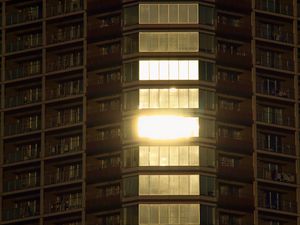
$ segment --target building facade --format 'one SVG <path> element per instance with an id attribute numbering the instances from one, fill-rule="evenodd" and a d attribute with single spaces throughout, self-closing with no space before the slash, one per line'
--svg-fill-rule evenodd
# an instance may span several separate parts
<path id="1" fill-rule="evenodd" d="M 0 174 L 0 224 L 37 225 L 211 225 L 297 225 L 299 218 L 299 88 L 298 75 L 300 14 L 297 0 L 203 0 L 199 1 L 169 0 L 150 1 L 123 0 L 1 0 L 1 43 Z"/>

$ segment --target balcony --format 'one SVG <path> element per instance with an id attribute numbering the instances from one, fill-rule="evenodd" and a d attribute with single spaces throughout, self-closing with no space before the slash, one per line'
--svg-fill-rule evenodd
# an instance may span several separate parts
<path id="1" fill-rule="evenodd" d="M 235 37 L 243 39 L 250 39 L 252 35 L 251 32 L 251 28 L 250 17 L 240 18 L 230 18 L 229 16 L 225 15 L 218 15 L 217 23 L 216 32 L 218 36 L 223 36 L 231 38 Z"/>
<path id="2" fill-rule="evenodd" d="M 24 134 L 40 130 L 41 128 L 41 122 L 40 118 L 36 118 L 36 119 L 33 118 L 32 120 L 16 123 L 7 124 L 5 127 L 5 136 L 16 135 L 20 134 Z M 33 120 L 35 121 L 32 121 Z"/>
<path id="3" fill-rule="evenodd" d="M 286 198 L 281 197 L 281 198 L 275 200 L 276 202 L 277 203 L 273 202 L 273 203 L 267 198 L 261 195 L 259 195 L 258 198 L 258 206 L 262 208 L 273 210 L 282 211 L 292 213 L 296 213 L 297 211 L 297 202 L 294 200 L 293 200 Z"/>
<path id="4" fill-rule="evenodd" d="M 46 128 L 56 128 L 61 127 L 74 125 L 78 124 L 82 122 L 82 113 L 80 112 L 78 113 L 73 111 L 69 112 L 68 111 L 66 112 L 59 112 L 58 115 L 53 116 L 51 117 L 47 117 L 46 120 Z"/>
<path id="5" fill-rule="evenodd" d="M 8 180 L 4 181 L 4 192 L 10 192 L 15 191 L 28 189 L 32 188 L 37 187 L 40 185 L 40 179 L 37 175 L 36 177 L 32 176 L 34 177 L 29 177 L 21 179 L 16 179 Z"/>
<path id="6" fill-rule="evenodd" d="M 109 196 L 101 196 L 99 197 L 95 194 L 89 194 L 88 192 L 86 199 L 87 197 L 86 204 L 86 208 L 87 212 L 95 212 L 109 210 L 110 210 L 122 207 L 121 206 L 121 201 L 120 194 L 117 194 Z"/>
<path id="7" fill-rule="evenodd" d="M 89 81 L 88 82 L 87 94 L 89 98 L 93 98 L 100 97 L 104 96 L 117 94 L 121 92 L 121 81 L 117 80 L 113 81 L 111 81 L 108 83 L 103 83 L 101 79 L 101 78 L 96 77 L 92 79 L 87 80 Z"/>
<path id="8" fill-rule="evenodd" d="M 287 172 L 287 169 L 283 170 L 282 172 L 276 171 L 272 171 L 269 169 L 264 167 L 258 166 L 257 173 L 257 177 L 262 179 L 267 180 L 279 182 L 293 184 L 295 184 L 296 180 L 296 177 L 294 173 L 292 172 Z"/>
<path id="9" fill-rule="evenodd" d="M 241 11 L 244 12 L 250 12 L 251 10 L 251 0 L 243 0 L 239 1 L 231 0 L 216 0 L 216 4 L 218 8 L 219 8 L 225 9 L 232 10 L 236 11 L 240 13 Z"/>
<path id="10" fill-rule="evenodd" d="M 218 48 L 216 60 L 218 61 L 216 62 L 225 66 L 238 67 L 239 67 L 243 69 L 249 69 L 252 65 L 252 58 L 250 48 L 251 47 L 247 45 L 243 46 L 236 46 L 229 44 L 222 44 L 218 43 Z"/>
<path id="11" fill-rule="evenodd" d="M 122 146 L 120 137 L 116 136 L 110 137 L 105 138 L 107 139 L 100 139 L 98 135 L 96 134 L 89 134 L 87 140 L 87 154 L 91 154 L 89 155 L 96 154 L 112 152 L 116 151 L 121 150 Z"/>
<path id="12" fill-rule="evenodd" d="M 94 70 L 100 68 L 106 67 L 110 67 L 118 65 L 121 63 L 122 59 L 121 47 L 119 43 L 115 43 L 113 44 L 106 45 L 102 46 L 90 45 L 88 47 L 88 56 L 87 60 L 89 63 L 88 69 L 90 70 Z"/>
<path id="13" fill-rule="evenodd" d="M 260 141 L 260 138 L 258 138 L 257 147 L 258 150 L 266 151 L 266 152 L 282 154 L 290 156 L 295 156 L 295 146 L 290 144 L 278 144 L 271 146 L 269 146 L 262 141 Z"/>
<path id="14" fill-rule="evenodd" d="M 272 125 L 285 126 L 289 127 L 293 127 L 295 126 L 294 122 L 294 118 L 292 115 L 292 113 L 285 112 L 282 114 L 281 115 L 277 113 L 273 112 L 264 111 L 263 109 L 258 109 L 257 112 L 257 121 L 260 122 Z"/>
<path id="15" fill-rule="evenodd" d="M 256 56 L 256 64 L 257 66 L 261 66 L 273 69 L 289 71 L 294 71 L 294 64 L 292 58 L 293 57 L 284 56 L 276 54 L 276 55 L 272 53 L 268 55 L 266 52 L 256 51 L 258 52 Z"/>
<path id="16" fill-rule="evenodd" d="M 69 211 L 80 209 L 82 208 L 82 200 L 83 199 L 74 197 L 70 198 L 67 198 L 69 197 L 63 199 L 54 201 L 47 201 L 47 207 L 45 207 L 45 213 L 48 214 L 60 213 L 64 212 L 66 213 Z"/>
<path id="17" fill-rule="evenodd" d="M 219 195 L 218 201 L 219 207 L 224 208 L 226 208 L 238 210 L 252 210 L 254 207 L 254 200 L 253 196 L 249 195 L 251 194 L 251 192 L 245 193 L 237 193 L 239 194 L 231 193 L 225 193 L 220 192 Z"/>
<path id="18" fill-rule="evenodd" d="M 91 184 L 96 183 L 108 181 L 112 180 L 121 179 L 121 170 L 120 166 L 108 167 L 104 168 L 100 168 L 100 166 L 88 166 L 87 173 L 87 183 Z"/>
<path id="19" fill-rule="evenodd" d="M 250 80 L 245 78 L 235 79 L 224 79 L 218 78 L 216 87 L 217 91 L 226 94 L 233 95 L 242 97 L 250 97 L 252 94 L 252 85 Z M 250 76 L 250 74 L 246 73 L 241 76 Z"/>
<path id="20" fill-rule="evenodd" d="M 5 154 L 4 159 L 5 164 L 13 163 L 18 162 L 27 161 L 39 158 L 39 155 L 40 149 L 33 149 L 30 151 L 29 152 L 26 148 L 25 150 L 21 150 L 12 152 L 7 152 L 9 153 Z"/>
<path id="21" fill-rule="evenodd" d="M 46 99 L 49 100 L 59 99 L 62 98 L 74 96 L 83 94 L 83 84 L 82 80 L 75 80 L 77 81 L 72 81 L 64 83 L 60 83 L 56 86 L 58 87 L 48 88 L 46 91 Z"/>
<path id="22" fill-rule="evenodd" d="M 253 169 L 252 160 L 246 159 L 244 159 L 239 162 L 240 163 L 235 163 L 234 165 L 223 162 L 220 159 L 218 166 L 218 177 L 221 179 L 225 179 L 238 181 L 247 182 L 251 182 L 253 179 Z"/>
<path id="23" fill-rule="evenodd" d="M 79 170 L 73 169 L 69 169 L 71 170 L 66 170 L 59 173 L 56 172 L 48 173 L 45 174 L 45 183 L 46 185 L 63 184 L 65 183 L 79 181 L 81 178 L 82 180 L 82 172 L 80 168 Z"/>
<path id="24" fill-rule="evenodd" d="M 251 136 L 251 131 L 250 129 L 243 132 L 240 137 L 226 136 L 218 136 L 217 143 L 218 148 L 219 148 L 226 151 L 240 153 L 250 155 L 248 154 L 252 154 L 253 150 L 253 142 Z"/>
<path id="25" fill-rule="evenodd" d="M 68 0 L 59 0 L 57 1 L 52 1 L 51 4 L 47 5 L 47 17 L 57 16 L 75 12 L 83 10 L 83 5 L 82 0 L 72 0 L 74 1 Z"/>
<path id="26" fill-rule="evenodd" d="M 223 122 L 239 124 L 248 125 L 252 124 L 252 115 L 251 102 L 242 102 L 239 107 L 228 107 L 222 106 L 224 107 L 219 106 L 218 109 L 217 116 L 217 120 L 223 121 Z"/>
<path id="27" fill-rule="evenodd" d="M 82 151 L 82 146 L 73 146 L 70 144 L 62 144 L 56 143 L 58 144 L 48 144 L 46 147 L 46 156 L 50 156 L 48 157 L 62 155 Z"/>
<path id="28" fill-rule="evenodd" d="M 118 15 L 114 15 L 108 17 L 102 18 L 90 17 L 90 18 L 87 29 L 88 34 L 88 38 L 92 41 L 94 40 L 98 40 L 106 38 L 115 38 L 119 36 L 121 36 L 121 25 L 120 16 Z M 96 27 L 97 29 L 94 28 Z"/>
<path id="29" fill-rule="evenodd" d="M 64 28 L 60 28 L 53 30 L 52 31 L 52 32 L 48 34 L 49 37 L 47 41 L 48 41 L 48 44 L 54 44 L 71 41 L 83 38 L 83 28 L 81 24 L 75 24 L 75 25 L 63 27 Z"/>
<path id="30" fill-rule="evenodd" d="M 10 221 L 12 220 L 23 219 L 38 216 L 39 214 L 39 207 L 34 208 L 29 206 L 26 207 L 10 208 L 11 209 L 3 210 L 2 219 L 4 221 Z"/>
<path id="31" fill-rule="evenodd" d="M 77 51 L 79 52 L 69 53 L 71 54 L 65 54 L 57 57 L 57 59 L 48 60 L 47 63 L 47 72 L 63 71 L 82 66 L 83 60 L 81 51 Z"/>
<path id="32" fill-rule="evenodd" d="M 265 82 L 262 81 L 257 83 L 256 88 L 257 93 L 264 95 L 277 97 L 282 98 L 286 98 L 293 99 L 294 97 L 294 92 L 292 88 L 288 87 L 267 88 Z"/>
<path id="33" fill-rule="evenodd" d="M 42 33 L 35 33 L 34 34 L 24 35 L 22 36 L 18 36 L 15 41 L 11 42 L 9 42 L 7 46 L 6 47 L 6 52 L 9 53 L 25 50 L 35 48 L 42 46 Z M 9 38 L 10 41 L 14 38 Z"/>
<path id="34" fill-rule="evenodd" d="M 11 107 L 15 107 L 23 105 L 32 104 L 40 102 L 42 97 L 41 90 L 39 89 L 31 89 L 26 91 L 23 92 L 25 93 L 21 93 L 14 96 L 10 96 L 5 98 L 5 107 L 7 108 Z M 30 93 L 31 90 L 31 95 Z M 26 94 L 27 93 L 29 94 Z"/>
<path id="35" fill-rule="evenodd" d="M 9 67 L 6 71 L 5 76 L 6 74 L 6 80 L 10 80 L 27 77 L 36 75 L 41 74 L 41 60 L 35 60 L 31 61 L 14 66 L 9 66 Z"/>
<path id="36" fill-rule="evenodd" d="M 16 10 L 16 12 L 8 13 L 6 20 L 7 25 L 21 24 L 37 20 L 42 18 L 42 7 L 41 7 L 38 5 L 32 5 L 34 6 L 27 7 L 20 9 Z"/>
<path id="37" fill-rule="evenodd" d="M 269 12 L 288 16 L 292 16 L 293 14 L 293 7 L 290 1 L 284 0 L 280 0 L 275 2 L 271 0 L 256 0 L 256 9 Z"/>
<path id="38" fill-rule="evenodd" d="M 119 110 L 112 110 L 101 112 L 98 110 L 92 110 L 94 111 L 89 110 L 88 112 L 87 121 L 87 126 L 90 127 L 101 125 L 121 122 L 121 111 Z"/>
<path id="39" fill-rule="evenodd" d="M 275 32 L 276 31 L 271 32 L 270 29 L 266 29 L 266 26 L 261 25 L 257 25 L 256 30 L 256 35 L 257 37 L 273 41 L 275 41 L 292 44 L 293 42 L 293 33 L 289 31 L 280 31 L 277 29 L 279 31 Z"/>

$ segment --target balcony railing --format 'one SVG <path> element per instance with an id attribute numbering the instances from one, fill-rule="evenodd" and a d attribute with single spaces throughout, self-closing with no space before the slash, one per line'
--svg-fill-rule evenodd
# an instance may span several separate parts
<path id="1" fill-rule="evenodd" d="M 83 37 L 83 30 L 81 25 L 76 25 L 78 26 L 72 26 L 61 29 L 58 29 L 56 32 L 52 33 L 49 39 L 49 44 L 53 44 L 63 42 L 74 40 L 78 39 Z"/>
<path id="2" fill-rule="evenodd" d="M 287 31 L 279 32 L 271 32 L 266 29 L 265 29 L 261 26 L 257 26 L 256 29 L 256 33 L 257 37 L 259 37 L 265 39 L 282 42 L 289 43 L 293 43 L 293 33 Z"/>
<path id="3" fill-rule="evenodd" d="M 268 180 L 276 181 L 286 183 L 295 183 L 295 174 L 288 172 L 284 172 L 272 171 L 269 169 L 262 167 L 258 167 L 258 171 L 257 175 L 259 179 L 260 178 Z"/>
<path id="4" fill-rule="evenodd" d="M 256 89 L 258 93 L 265 95 L 274 96 L 284 98 L 292 98 L 294 97 L 294 93 L 292 89 L 290 88 L 283 88 L 283 87 L 275 89 L 276 88 L 266 88 L 264 83 L 262 81 L 261 83 L 257 83 L 257 85 Z"/>
<path id="5" fill-rule="evenodd" d="M 36 207 L 36 209 L 33 208 L 29 206 L 27 207 L 12 208 L 5 210 L 4 209 L 3 216 L 3 220 L 6 221 L 14 220 L 19 219 L 31 217 L 37 216 L 39 215 L 39 211 L 38 208 L 40 207 Z"/>
<path id="6" fill-rule="evenodd" d="M 39 60 L 31 62 L 30 63 L 21 65 L 14 68 L 8 69 L 6 71 L 6 78 L 7 80 L 11 80 L 21 78 L 39 74 L 41 73 L 41 61 L 37 61 Z"/>
<path id="7" fill-rule="evenodd" d="M 67 198 L 67 199 L 59 201 L 55 201 L 47 203 L 48 205 L 48 207 L 46 209 L 46 213 L 50 213 L 67 212 L 65 211 L 80 209 L 82 206 L 82 199 L 80 198 Z"/>
<path id="8" fill-rule="evenodd" d="M 283 126 L 287 126 L 294 127 L 294 120 L 292 116 L 286 115 L 280 116 L 276 115 L 276 113 L 269 112 L 265 112 L 261 110 L 258 110 L 257 113 L 257 121 L 269 124 L 273 124 Z"/>
<path id="9" fill-rule="evenodd" d="M 30 95 L 22 94 L 14 96 L 7 97 L 5 100 L 6 106 L 7 107 L 14 107 L 22 105 L 31 104 L 35 103 L 40 102 L 42 97 L 41 95 L 41 91 L 39 90 L 37 91 L 33 90 L 33 93 L 35 94 Z"/>
<path id="10" fill-rule="evenodd" d="M 81 112 L 77 113 L 72 113 L 68 112 L 70 113 L 61 113 L 65 115 L 61 115 L 50 117 L 49 116 L 46 120 L 46 127 L 48 128 L 52 128 L 65 126 L 72 125 L 82 122 L 82 114 Z"/>
<path id="11" fill-rule="evenodd" d="M 4 156 L 4 159 L 5 163 L 11 163 L 25 161 L 35 159 L 37 159 L 39 156 L 40 149 L 33 149 L 30 151 L 26 150 L 22 150 L 13 152 L 8 152 L 7 155 Z"/>
<path id="12" fill-rule="evenodd" d="M 69 57 L 69 60 L 56 60 L 48 61 L 47 64 L 47 71 L 50 72 L 62 70 L 70 69 L 75 67 L 82 66 L 83 60 L 82 55 L 80 54 L 76 56 Z"/>
<path id="13" fill-rule="evenodd" d="M 279 144 L 272 146 L 268 146 L 261 141 L 258 141 L 258 147 L 256 147 L 260 150 L 271 152 L 284 154 L 289 155 L 295 155 L 295 146 L 294 146 L 287 144 Z"/>
<path id="14" fill-rule="evenodd" d="M 78 95 L 83 93 L 83 82 L 81 81 L 79 81 L 74 84 L 75 85 L 67 84 L 69 85 L 64 85 L 60 87 L 49 89 L 48 88 L 46 95 L 48 100 L 49 99 L 53 99 L 62 98 L 70 96 Z"/>
<path id="15" fill-rule="evenodd" d="M 37 34 L 32 34 L 20 37 L 20 40 L 15 40 L 17 41 L 8 43 L 6 48 L 6 52 L 11 53 L 9 52 L 14 52 L 24 50 L 38 47 L 42 45 L 42 34 L 40 33 L 35 33 Z"/>
<path id="16" fill-rule="evenodd" d="M 281 14 L 290 16 L 293 14 L 292 11 L 293 9 L 292 4 L 289 3 L 283 0 L 276 1 L 276 3 L 272 0 L 256 0 L 256 9 L 257 9 L 270 12 L 273 13 Z"/>
<path id="17" fill-rule="evenodd" d="M 18 11 L 19 12 L 12 13 L 8 15 L 6 19 L 7 25 L 10 25 L 23 23 L 32 21 L 40 19 L 42 16 L 41 11 L 41 7 L 39 6 L 31 6 L 33 7 L 28 7 Z"/>
<path id="18" fill-rule="evenodd" d="M 61 155 L 69 153 L 81 151 L 82 149 L 82 147 L 80 146 L 72 146 L 69 144 L 50 144 L 46 146 L 46 155 L 48 156 Z"/>
<path id="19" fill-rule="evenodd" d="M 293 60 L 289 59 L 280 59 L 279 57 L 275 57 L 273 54 L 273 57 L 268 57 L 266 54 L 262 54 L 258 53 L 256 57 L 256 64 L 262 66 L 283 70 L 292 71 L 294 70 L 294 65 Z"/>
<path id="20" fill-rule="evenodd" d="M 39 186 L 40 180 L 41 179 L 37 176 L 33 176 L 31 177 L 20 179 L 16 179 L 5 181 L 4 182 L 4 190 L 5 192 L 9 192 L 14 191 L 27 189 L 32 188 Z"/>
<path id="21" fill-rule="evenodd" d="M 73 169 L 71 169 L 58 173 L 57 172 L 51 173 L 46 174 L 45 178 L 46 176 L 45 182 L 47 185 L 64 183 L 69 182 L 80 180 L 82 177 L 82 172 L 81 167 L 79 170 Z"/>
<path id="22" fill-rule="evenodd" d="M 282 198 L 276 199 L 272 199 L 272 200 L 262 196 L 258 196 L 258 203 L 259 207 L 265 208 L 268 209 L 284 211 L 289 212 L 296 213 L 297 211 L 297 205 L 296 201 Z M 273 201 L 275 202 L 270 202 Z"/>
<path id="23" fill-rule="evenodd" d="M 19 123 L 9 124 L 5 126 L 5 135 L 12 135 L 23 134 L 39 130 L 41 129 L 41 120 L 39 119 L 34 122 L 35 123 L 31 122 L 23 122 Z"/>
<path id="24" fill-rule="evenodd" d="M 48 9 L 47 16 L 56 16 L 61 15 L 78 11 L 82 10 L 82 0 L 74 0 L 76 1 L 67 0 L 61 1 L 63 0 L 59 0 L 55 2 L 53 3 L 55 4 L 48 6 Z"/>

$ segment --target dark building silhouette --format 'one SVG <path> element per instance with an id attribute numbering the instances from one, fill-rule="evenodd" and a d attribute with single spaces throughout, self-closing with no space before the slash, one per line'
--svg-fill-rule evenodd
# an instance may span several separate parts
<path id="1" fill-rule="evenodd" d="M 298 2 L 290 0 L 155 0 L 1 0 L 1 89 L 0 188 L 0 224 L 37 225 L 280 225 L 297 225 L 299 213 L 299 90 L 298 79 L 299 71 Z"/>

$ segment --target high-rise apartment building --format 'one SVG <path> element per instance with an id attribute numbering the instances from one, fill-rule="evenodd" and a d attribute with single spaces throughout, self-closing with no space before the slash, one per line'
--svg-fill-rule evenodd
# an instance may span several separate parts
<path id="1" fill-rule="evenodd" d="M 70 0 L 2 0 L 0 4 L 1 53 L 0 164 L 0 224 L 37 225 L 244 225 L 299 225 L 299 96 L 300 46 L 300 3 L 295 0 Z"/>

